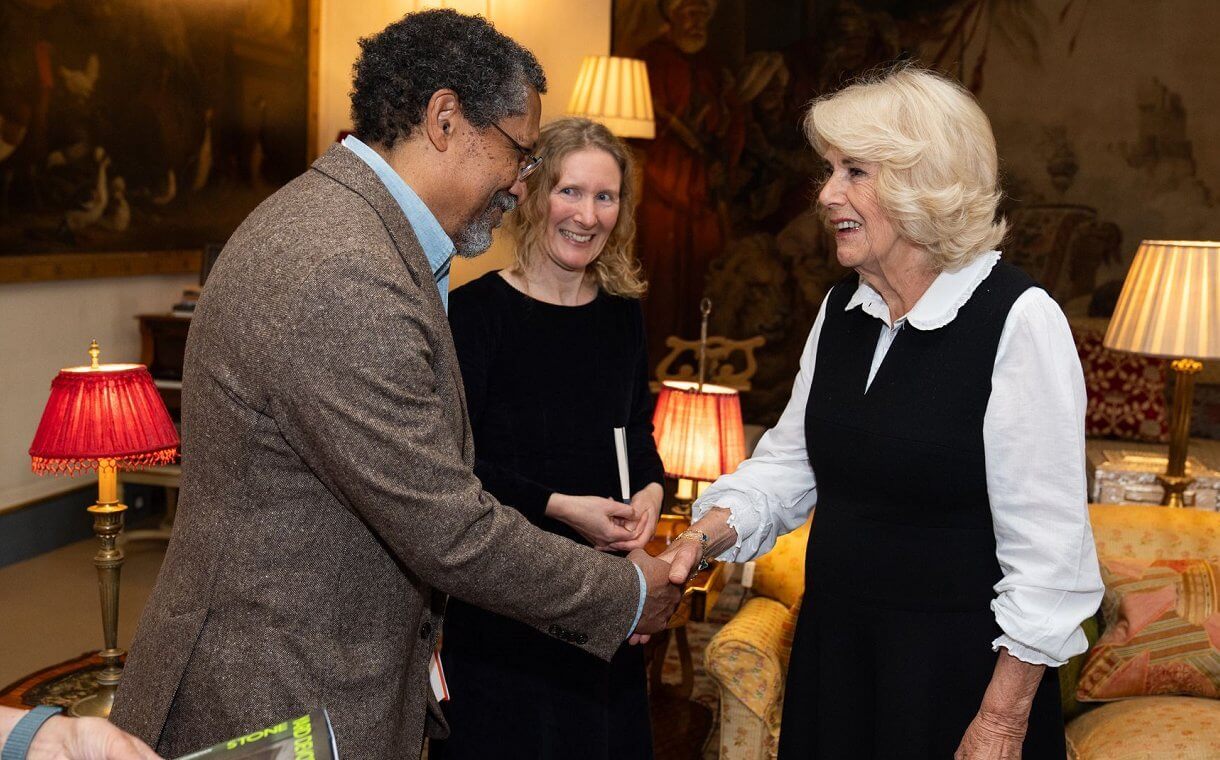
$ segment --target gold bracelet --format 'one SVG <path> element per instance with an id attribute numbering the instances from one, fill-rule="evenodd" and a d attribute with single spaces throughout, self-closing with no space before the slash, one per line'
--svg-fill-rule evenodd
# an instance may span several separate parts
<path id="1" fill-rule="evenodd" d="M 701 531 L 692 528 L 688 528 L 677 536 L 676 540 L 680 540 L 684 538 L 692 539 L 698 541 L 700 545 L 700 559 L 698 565 L 691 572 L 690 577 L 692 578 L 700 572 L 707 569 L 710 565 L 706 558 L 706 554 L 709 540 L 707 534 Z"/>

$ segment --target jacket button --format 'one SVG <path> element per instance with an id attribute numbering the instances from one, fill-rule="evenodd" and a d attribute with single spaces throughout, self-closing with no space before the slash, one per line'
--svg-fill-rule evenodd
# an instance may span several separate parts
<path id="1" fill-rule="evenodd" d="M 432 625 L 430 621 L 426 620 L 420 626 L 419 632 L 421 640 L 427 640 L 431 637 L 432 631 Z"/>
<path id="2" fill-rule="evenodd" d="M 578 633 L 575 638 L 575 643 L 582 645 L 586 644 L 588 640 L 587 634 L 582 633 Z"/>
<path id="3" fill-rule="evenodd" d="M 563 631 L 557 624 L 553 624 L 549 626 L 548 631 L 549 634 L 558 638 L 563 638 Z"/>

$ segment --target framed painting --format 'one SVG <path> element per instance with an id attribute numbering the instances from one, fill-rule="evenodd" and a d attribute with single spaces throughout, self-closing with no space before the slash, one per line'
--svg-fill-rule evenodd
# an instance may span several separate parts
<path id="1" fill-rule="evenodd" d="M 318 0 L 215 0 L 130 0 L 121 3 L 86 0 L 0 0 L 0 282 L 198 271 L 203 247 L 224 241 L 251 210 L 270 193 L 306 168 L 315 140 Z"/>

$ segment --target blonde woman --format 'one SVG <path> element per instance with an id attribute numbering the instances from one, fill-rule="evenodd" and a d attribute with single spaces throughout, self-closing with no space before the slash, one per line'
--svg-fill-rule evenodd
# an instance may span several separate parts
<path id="1" fill-rule="evenodd" d="M 855 272 L 829 292 L 812 327 L 789 403 L 778 424 L 763 437 L 751 459 L 710 487 L 695 506 L 706 541 L 679 540 L 671 580 L 682 575 L 706 553 L 742 561 L 761 554 L 816 510 L 806 560 L 806 585 L 787 678 L 779 750 L 781 760 L 812 758 L 914 758 L 976 760 L 1065 757 L 1056 667 L 1088 646 L 1079 624 L 1096 611 L 1102 589 L 1085 502 L 1083 377 L 1065 318 L 1046 292 L 1000 257 L 1005 222 L 997 217 L 997 155 L 989 122 L 971 95 L 956 84 L 927 71 L 909 67 L 854 84 L 813 104 L 805 121 L 809 141 L 830 166 L 816 202 L 835 237 L 838 261 Z"/>
<path id="2" fill-rule="evenodd" d="M 631 248 L 634 231 L 630 152 L 603 126 L 583 119 L 563 119 L 544 126 L 536 150 L 545 163 L 527 179 L 527 194 L 509 223 L 517 242 L 514 266 L 471 282 L 452 293 L 449 314 L 462 371 L 477 457 L 476 472 L 489 492 L 545 529 L 609 552 L 641 548 L 653 534 L 661 504 L 663 471 L 652 436 L 645 339 L 639 300 L 645 289 Z M 449 603 L 441 658 L 452 696 L 444 706 L 452 737 L 432 744 L 433 759 L 501 757 L 626 760 L 653 756 L 642 648 L 624 645 L 609 665 L 563 642 L 564 631 L 543 632 L 455 600 Z M 613 436 L 613 427 L 626 427 L 631 499 L 622 504 Z"/>

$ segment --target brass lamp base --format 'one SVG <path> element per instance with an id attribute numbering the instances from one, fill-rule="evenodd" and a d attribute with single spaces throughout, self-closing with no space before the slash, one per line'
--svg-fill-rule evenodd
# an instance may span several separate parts
<path id="1" fill-rule="evenodd" d="M 74 717 L 95 717 L 108 719 L 113 706 L 116 691 L 116 687 L 101 687 L 97 693 L 84 697 L 70 706 L 68 713 Z"/>
<path id="2" fill-rule="evenodd" d="M 712 484 L 707 481 L 699 481 L 686 478 L 678 478 L 671 502 L 668 509 L 670 513 L 688 517 L 692 515 L 693 502 Z"/>
<path id="3" fill-rule="evenodd" d="M 98 467 L 99 481 L 99 497 L 97 503 L 87 509 L 94 519 L 93 529 L 101 544 L 93 559 L 97 573 L 105 647 L 99 654 L 105 666 L 96 677 L 98 691 L 81 699 L 72 705 L 69 711 L 71 715 L 108 718 L 122 672 L 123 650 L 117 647 L 120 572 L 124 559 L 123 553 L 117 546 L 117 539 L 123 528 L 126 506 L 117 500 L 117 471 L 112 460 L 101 460 Z"/>
<path id="4" fill-rule="evenodd" d="M 1157 481 L 1163 489 L 1162 505 L 1170 507 L 1181 508 L 1185 507 L 1184 493 L 1194 482 L 1195 478 L 1187 476 L 1172 476 L 1165 474 L 1155 476 Z"/>
<path id="5" fill-rule="evenodd" d="M 122 672 L 121 659 L 124 653 L 122 649 L 105 649 L 98 654 L 107 665 L 96 675 L 97 691 L 78 700 L 70 706 L 68 713 L 75 717 L 92 717 L 109 718 Z"/>
<path id="6" fill-rule="evenodd" d="M 693 500 L 683 500 L 675 499 L 670 505 L 668 510 L 670 514 L 681 516 L 689 519 L 692 513 L 692 508 Z"/>
<path id="7" fill-rule="evenodd" d="M 1183 492 L 1195 480 L 1186 474 L 1185 466 L 1189 440 L 1190 417 L 1194 380 L 1194 376 L 1202 370 L 1202 363 L 1189 357 L 1172 361 L 1171 366 L 1175 373 L 1175 388 L 1170 420 L 1170 442 L 1166 472 L 1156 478 L 1164 490 L 1162 505 L 1179 508 L 1185 507 Z"/>

